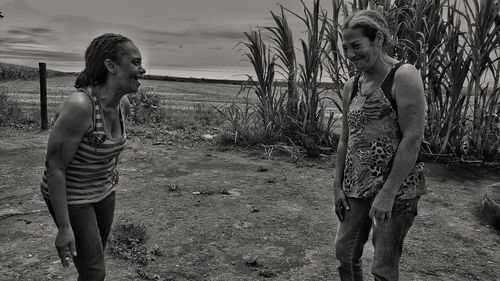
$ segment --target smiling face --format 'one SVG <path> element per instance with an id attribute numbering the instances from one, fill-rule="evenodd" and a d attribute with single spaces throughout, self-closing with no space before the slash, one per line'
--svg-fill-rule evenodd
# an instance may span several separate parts
<path id="1" fill-rule="evenodd" d="M 374 40 L 370 40 L 363 32 L 361 28 L 347 28 L 343 33 L 343 46 L 344 52 L 349 60 L 352 62 L 357 69 L 363 71 L 367 71 L 373 67 L 378 60 L 382 54 L 383 34 L 377 34 Z"/>
<path id="2" fill-rule="evenodd" d="M 116 78 L 119 85 L 119 89 L 123 92 L 128 93 L 133 93 L 137 92 L 140 85 L 139 79 L 142 79 L 146 71 L 142 66 L 142 58 L 140 53 L 137 47 L 131 42 L 124 42 L 122 48 L 121 57 L 120 55 L 116 64 Z"/>

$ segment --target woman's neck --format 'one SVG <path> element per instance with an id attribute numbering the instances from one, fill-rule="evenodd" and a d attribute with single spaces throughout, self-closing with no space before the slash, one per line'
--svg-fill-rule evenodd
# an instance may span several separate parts
<path id="1" fill-rule="evenodd" d="M 384 78 L 387 73 L 397 62 L 398 61 L 394 59 L 383 53 L 371 68 L 365 71 L 363 71 L 363 75 L 365 79 L 366 80 L 373 81 L 377 81 Z"/>
<path id="2" fill-rule="evenodd" d="M 109 108 L 119 107 L 118 106 L 123 95 L 122 95 L 115 89 L 110 85 L 106 84 L 102 85 L 100 85 L 92 87 L 92 91 L 99 101 L 101 105 L 101 106 Z"/>

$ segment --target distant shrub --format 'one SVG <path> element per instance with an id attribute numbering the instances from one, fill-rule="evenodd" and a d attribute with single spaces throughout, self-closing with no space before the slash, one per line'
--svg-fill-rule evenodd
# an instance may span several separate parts
<path id="1" fill-rule="evenodd" d="M 27 113 L 23 112 L 23 111 L 19 104 L 11 99 L 4 93 L 0 92 L 0 121 L 1 119 L 0 126 L 23 126 L 32 124 L 37 123 L 36 112 L 31 112 Z"/>
<path id="2" fill-rule="evenodd" d="M 162 103 L 162 99 L 161 95 L 155 93 L 149 89 L 142 89 L 137 93 L 127 95 L 131 105 L 131 120 L 137 124 L 153 126 L 161 126 L 170 129 L 179 130 L 190 129 L 195 130 L 215 126 L 222 124 L 222 118 L 216 112 L 214 108 L 203 103 L 197 103 L 182 107 L 167 103 Z"/>
<path id="3" fill-rule="evenodd" d="M 28 80 L 39 79 L 39 69 L 31 67 L 19 65 L 4 63 L 0 62 L 0 82 L 4 81 L 17 80 Z M 52 70 L 47 70 L 47 77 L 54 77 L 68 75 L 70 75 L 66 73 Z"/>
<path id="4" fill-rule="evenodd" d="M 157 123 L 162 123 L 165 119 L 167 114 L 165 108 L 161 107 L 161 99 L 159 95 L 148 91 L 141 88 L 137 93 L 127 95 L 129 99 L 131 106 L 131 117 L 133 121 L 139 124 L 147 124 L 151 125 Z"/>

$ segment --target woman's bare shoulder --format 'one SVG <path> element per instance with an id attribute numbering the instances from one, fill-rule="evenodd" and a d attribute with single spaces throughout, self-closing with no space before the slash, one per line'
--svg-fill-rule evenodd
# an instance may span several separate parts
<path id="1" fill-rule="evenodd" d="M 91 121 L 93 111 L 93 105 L 90 97 L 86 94 L 80 91 L 75 91 L 68 96 L 59 107 L 56 116 L 56 120 L 62 117 L 68 120 L 76 121 L 79 120 L 84 120 L 90 118 Z"/>
<path id="2" fill-rule="evenodd" d="M 421 80 L 420 72 L 419 71 L 413 64 L 405 63 L 404 62 L 397 70 L 395 74 L 395 79 L 396 81 L 401 80 L 408 80 L 406 79 L 415 80 L 413 79 Z"/>

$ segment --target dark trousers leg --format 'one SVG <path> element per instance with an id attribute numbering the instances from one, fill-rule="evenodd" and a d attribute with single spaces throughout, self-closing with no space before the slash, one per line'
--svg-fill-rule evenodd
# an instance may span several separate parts
<path id="1" fill-rule="evenodd" d="M 368 215 L 371 207 L 372 198 L 363 199 L 351 198 L 347 198 L 351 210 L 345 212 L 343 221 L 339 223 L 335 243 L 335 253 L 339 263 L 338 269 L 341 281 L 362 281 L 363 279 L 362 258 L 363 248 L 368 239 L 371 227 L 371 221 Z"/>
<path id="2" fill-rule="evenodd" d="M 73 260 L 79 274 L 78 281 L 99 281 L 105 279 L 105 271 L 104 251 L 111 228 L 113 220 L 115 205 L 115 194 L 114 192 L 98 203 L 88 204 L 67 205 L 71 224 L 75 237 L 77 255 Z M 50 202 L 46 202 L 53 217 L 55 217 Z"/>
<path id="3" fill-rule="evenodd" d="M 399 280 L 399 263 L 403 247 L 404 240 L 417 214 L 417 207 L 419 198 L 414 199 L 395 201 L 393 206 L 391 219 L 384 222 L 380 222 L 373 226 L 373 231 L 372 240 L 375 252 L 372 267 L 372 273 L 376 281 L 395 281 Z"/>

